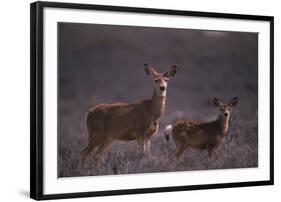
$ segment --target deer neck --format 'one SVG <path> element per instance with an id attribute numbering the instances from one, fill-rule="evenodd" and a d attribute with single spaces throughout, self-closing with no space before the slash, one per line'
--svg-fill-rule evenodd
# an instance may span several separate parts
<path id="1" fill-rule="evenodd" d="M 220 114 L 218 118 L 218 122 L 220 130 L 222 135 L 225 136 L 227 134 L 229 127 L 229 116 L 226 117 L 222 114 Z"/>
<path id="2" fill-rule="evenodd" d="M 153 95 L 151 99 L 151 108 L 152 116 L 154 120 L 158 120 L 160 117 L 164 112 L 165 108 L 165 104 L 166 96 L 160 96 L 158 93 L 156 87 L 153 92 Z"/>

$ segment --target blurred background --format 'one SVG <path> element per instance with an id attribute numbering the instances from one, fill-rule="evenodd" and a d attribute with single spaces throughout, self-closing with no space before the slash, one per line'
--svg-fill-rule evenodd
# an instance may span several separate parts
<path id="1" fill-rule="evenodd" d="M 58 151 L 58 177 L 119 174 L 216 169 L 258 167 L 258 161 L 258 59 L 258 33 L 230 32 L 160 28 L 86 24 L 59 23 L 59 41 L 58 45 L 59 55 L 59 68 Z M 85 114 L 90 108 L 102 103 L 129 102 L 152 97 L 153 81 L 145 74 L 143 65 L 144 61 L 150 64 L 160 72 L 167 72 L 172 64 L 178 64 L 178 70 L 176 76 L 170 80 L 168 88 L 165 113 L 161 118 L 158 133 L 152 138 L 151 147 L 151 154 L 149 158 L 143 155 L 141 149 L 135 141 L 129 142 L 115 142 L 108 151 L 103 154 L 105 164 L 101 167 L 96 166 L 90 155 L 83 166 L 79 162 L 79 155 L 82 148 L 86 146 L 88 137 L 85 126 Z M 175 150 L 175 146 L 172 141 L 166 142 L 163 133 L 165 126 L 179 119 L 191 119 L 209 121 L 215 119 L 219 113 L 212 103 L 212 97 L 219 97 L 223 101 L 227 101 L 236 96 L 239 96 L 239 103 L 230 116 L 230 131 L 225 141 L 215 152 L 214 159 L 208 160 L 206 151 L 186 151 L 179 160 L 170 160 L 167 155 Z"/>

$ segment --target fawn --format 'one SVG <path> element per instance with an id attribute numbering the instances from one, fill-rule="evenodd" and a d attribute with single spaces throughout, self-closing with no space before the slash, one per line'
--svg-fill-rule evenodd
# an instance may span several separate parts
<path id="1" fill-rule="evenodd" d="M 238 98 L 234 97 L 229 103 L 225 103 L 221 102 L 218 98 L 213 98 L 214 105 L 219 108 L 220 112 L 218 118 L 211 122 L 205 122 L 185 120 L 181 120 L 172 125 L 168 125 L 165 129 L 164 135 L 165 135 L 167 141 L 169 141 L 169 136 L 172 136 L 176 146 L 175 158 L 179 158 L 183 152 L 189 148 L 194 149 L 203 150 L 208 149 L 208 155 L 209 159 L 211 159 L 214 149 L 218 147 L 222 143 L 224 139 L 227 134 L 229 127 L 229 120 L 230 114 L 232 107 L 236 106 L 238 102 Z"/>
<path id="2" fill-rule="evenodd" d="M 142 100 L 131 103 L 100 104 L 86 113 L 86 123 L 89 136 L 88 139 L 88 145 L 81 151 L 80 156 L 81 161 L 83 162 L 92 150 L 96 149 L 94 156 L 95 161 L 99 161 L 101 153 L 107 149 L 116 140 L 126 141 L 137 140 L 140 145 L 142 145 L 145 154 L 149 154 L 150 141 L 152 136 L 157 132 L 159 120 L 165 109 L 165 103 L 168 80 L 176 74 L 177 66 L 173 65 L 170 71 L 165 73 L 158 73 L 152 66 L 145 63 L 144 65 L 146 74 L 154 80 L 154 88 L 152 98 L 146 100 Z"/>

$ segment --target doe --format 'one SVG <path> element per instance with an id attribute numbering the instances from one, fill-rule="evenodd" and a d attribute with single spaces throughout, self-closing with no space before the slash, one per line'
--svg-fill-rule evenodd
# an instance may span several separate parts
<path id="1" fill-rule="evenodd" d="M 152 136 L 157 132 L 158 128 L 159 120 L 164 111 L 165 107 L 166 94 L 168 81 L 171 77 L 175 76 L 177 67 L 176 64 L 172 66 L 170 71 L 165 73 L 159 73 L 151 66 L 145 63 L 144 65 L 146 74 L 154 80 L 154 88 L 152 97 L 150 99 L 142 100 L 131 103 L 100 104 L 94 108 L 89 110 L 86 115 L 86 121 L 88 133 L 88 145 L 80 152 L 80 160 L 83 162 L 92 150 L 96 149 L 94 156 L 95 161 L 99 162 L 101 153 L 107 149 L 113 142 L 118 140 L 125 141 L 137 140 L 142 146 L 145 154 L 149 154 L 150 141 Z"/>

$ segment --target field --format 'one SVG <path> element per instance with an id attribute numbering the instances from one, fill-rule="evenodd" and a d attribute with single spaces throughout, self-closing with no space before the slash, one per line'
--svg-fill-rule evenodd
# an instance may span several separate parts
<path id="1" fill-rule="evenodd" d="M 58 45 L 59 59 L 58 142 L 58 177 L 122 174 L 217 169 L 258 167 L 258 39 L 257 33 L 228 32 L 139 27 L 60 23 L 59 28 L 59 41 Z M 85 125 L 85 114 L 90 108 L 102 103 L 131 102 L 142 99 L 147 99 L 152 96 L 153 82 L 145 73 L 143 65 L 145 61 L 161 72 L 167 72 L 172 64 L 178 64 L 177 74 L 171 80 L 168 87 L 165 113 L 161 118 L 158 133 L 152 137 L 150 157 L 145 156 L 136 141 L 126 142 L 115 142 L 108 151 L 103 154 L 104 164 L 97 167 L 90 154 L 83 165 L 79 162 L 80 151 L 86 146 L 88 137 Z M 218 109 L 213 105 L 212 98 L 219 97 L 225 102 L 236 96 L 239 97 L 239 102 L 230 115 L 230 127 L 228 135 L 225 141 L 215 152 L 213 159 L 208 159 L 207 151 L 186 151 L 179 160 L 172 160 L 167 156 L 176 149 L 173 141 L 166 142 L 163 134 L 165 126 L 179 119 L 188 119 L 209 121 L 215 119 L 218 114 Z"/>

